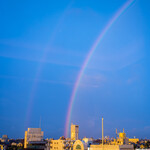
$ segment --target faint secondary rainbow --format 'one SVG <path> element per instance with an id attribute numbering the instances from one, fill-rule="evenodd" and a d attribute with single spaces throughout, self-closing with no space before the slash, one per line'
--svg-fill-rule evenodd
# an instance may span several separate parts
<path id="1" fill-rule="evenodd" d="M 25 127 L 28 127 L 30 123 L 30 119 L 31 117 L 32 111 L 34 104 L 36 94 L 38 87 L 39 80 L 44 64 L 44 60 L 46 60 L 48 52 L 49 52 L 50 46 L 56 38 L 56 35 L 57 37 L 59 27 L 61 26 L 64 21 L 64 20 L 67 15 L 68 11 L 72 5 L 73 4 L 73 0 L 67 5 L 67 6 L 58 22 L 54 30 L 53 31 L 52 35 L 50 37 L 48 45 L 44 50 L 44 53 L 41 60 L 42 60 L 39 65 L 37 69 L 37 72 L 36 73 L 34 82 L 32 86 L 31 92 L 28 103 L 27 108 L 25 123 Z"/>
<path id="2" fill-rule="evenodd" d="M 74 86 L 70 99 L 67 113 L 65 125 L 65 137 L 68 137 L 69 135 L 69 126 L 70 126 L 72 110 L 73 106 L 76 96 L 76 94 L 78 90 L 79 85 L 85 70 L 87 66 L 89 61 L 97 47 L 102 40 L 105 35 L 109 29 L 110 29 L 113 24 L 127 8 L 132 4 L 134 0 L 128 0 L 115 14 L 109 21 L 98 37 L 95 42 L 92 46 L 88 54 L 87 55 L 85 60 L 83 64 L 77 77 L 77 79 Z"/>

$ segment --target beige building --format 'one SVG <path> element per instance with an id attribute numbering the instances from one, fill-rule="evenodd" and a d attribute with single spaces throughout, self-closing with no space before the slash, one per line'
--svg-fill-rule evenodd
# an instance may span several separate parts
<path id="1" fill-rule="evenodd" d="M 71 124 L 71 138 L 69 138 L 65 139 L 64 137 L 60 137 L 60 139 L 56 140 L 51 139 L 47 140 L 48 142 L 46 146 L 47 146 L 47 150 L 72 150 L 73 145 L 76 140 L 78 140 L 79 128 L 79 126 L 77 125 Z"/>
<path id="2" fill-rule="evenodd" d="M 87 146 L 85 146 L 85 145 L 82 141 L 78 140 L 76 140 L 73 146 L 73 150 L 87 150 Z"/>
<path id="3" fill-rule="evenodd" d="M 77 125 L 71 124 L 71 140 L 78 140 L 79 128 L 79 126 Z"/>
<path id="4" fill-rule="evenodd" d="M 93 138 L 88 138 L 84 137 L 82 140 L 86 143 L 90 143 L 88 142 L 92 143 L 93 142 Z"/>
<path id="5" fill-rule="evenodd" d="M 94 145 L 90 145 L 90 150 L 134 150 L 134 146 L 129 144 L 129 141 L 127 137 L 126 139 L 126 133 L 124 133 L 124 130 L 123 128 L 123 132 L 121 132 L 119 133 L 119 137 L 116 138 L 118 139 L 114 139 L 114 141 L 107 144 Z"/>
<path id="6" fill-rule="evenodd" d="M 71 140 L 68 140 L 60 138 L 61 139 L 55 140 L 48 140 L 47 146 L 47 150 L 70 150 L 71 148 L 72 143 Z"/>
<path id="7" fill-rule="evenodd" d="M 91 145 L 89 150 L 134 150 L 134 149 L 133 145 L 104 145 L 100 144 L 102 145 Z"/>
<path id="8" fill-rule="evenodd" d="M 25 133 L 24 144 L 24 148 L 27 148 L 30 141 L 31 142 L 39 142 L 43 140 L 43 134 L 44 134 L 42 130 L 41 132 L 41 128 L 28 128 L 27 132 L 26 130 Z"/>
<path id="9" fill-rule="evenodd" d="M 113 145 L 107 144 L 101 145 L 103 144 L 98 145 L 94 145 L 94 144 L 89 146 L 85 143 L 83 141 L 77 140 L 76 140 L 73 146 L 73 150 L 134 150 L 134 149 L 133 145 L 124 144 L 122 145 Z"/>

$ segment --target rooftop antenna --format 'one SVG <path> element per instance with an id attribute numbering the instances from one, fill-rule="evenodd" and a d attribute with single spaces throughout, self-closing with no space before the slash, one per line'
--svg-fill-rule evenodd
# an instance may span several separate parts
<path id="1" fill-rule="evenodd" d="M 102 118 L 102 150 L 104 149 L 103 144 L 104 146 L 104 142 L 103 135 L 104 137 L 103 126 L 103 116 Z"/>
<path id="2" fill-rule="evenodd" d="M 39 128 L 41 128 L 41 115 L 40 117 Z"/>
<path id="3" fill-rule="evenodd" d="M 116 141 L 117 139 L 117 127 L 116 129 Z"/>

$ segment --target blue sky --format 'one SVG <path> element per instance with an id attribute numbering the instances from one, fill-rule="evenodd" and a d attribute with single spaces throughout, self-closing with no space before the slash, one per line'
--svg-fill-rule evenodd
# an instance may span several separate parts
<path id="1" fill-rule="evenodd" d="M 0 69 L 0 136 L 7 133 L 9 137 L 14 138 L 24 137 L 24 132 L 29 127 L 39 127 L 40 116 L 45 137 L 52 138 L 50 137 L 58 138 L 64 134 L 65 122 L 69 101 L 77 76 L 86 57 L 91 47 L 101 32 L 108 22 L 122 5 L 127 1 L 125 0 L 110 0 L 102 1 L 79 0 L 71 1 L 67 0 L 61 1 L 6 1 L 0 1 Z M 150 54 L 149 50 L 150 48 L 150 12 L 149 8 L 150 0 L 135 0 L 131 6 L 121 15 L 111 27 L 95 51 L 85 71 L 78 90 L 72 112 L 71 121 L 80 125 L 80 137 L 92 137 L 99 138 L 101 135 L 101 121 L 100 117 L 104 115 L 104 126 L 105 130 L 104 134 L 110 136 L 115 136 L 115 127 L 121 132 L 124 127 L 128 137 L 150 138 L 149 102 L 150 96 L 149 92 L 150 86 L 150 82 L 149 78 L 150 74 L 149 68 L 150 64 L 149 58 Z"/>

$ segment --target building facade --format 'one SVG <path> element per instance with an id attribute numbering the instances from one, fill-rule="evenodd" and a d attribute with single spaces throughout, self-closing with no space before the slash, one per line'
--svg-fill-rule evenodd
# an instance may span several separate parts
<path id="1" fill-rule="evenodd" d="M 87 150 L 87 148 L 82 141 L 78 140 L 76 140 L 73 146 L 73 150 Z"/>
<path id="2" fill-rule="evenodd" d="M 42 130 L 41 132 L 41 128 L 28 128 L 27 132 L 26 130 L 25 133 L 24 144 L 24 148 L 27 148 L 29 143 L 32 142 L 41 142 L 43 139 L 43 134 L 44 134 Z"/>
<path id="3" fill-rule="evenodd" d="M 109 143 L 105 144 L 93 145 L 95 144 L 90 145 L 90 146 L 89 150 L 134 150 L 134 146 L 130 144 L 129 145 L 129 141 L 127 137 L 126 139 L 126 133 L 124 131 L 124 128 L 122 133 L 121 131 L 119 134 L 119 137 L 116 137 L 116 139 L 113 139 L 115 140 Z"/>
<path id="4" fill-rule="evenodd" d="M 134 149 L 133 145 L 104 145 L 100 144 L 102 145 L 91 145 L 89 149 L 90 150 L 134 150 Z"/>
<path id="5" fill-rule="evenodd" d="M 71 124 L 71 140 L 78 140 L 79 130 L 79 126 L 77 125 Z"/>
<path id="6" fill-rule="evenodd" d="M 129 143 L 133 143 L 137 144 L 139 141 L 139 139 L 137 138 L 129 138 Z"/>
<path id="7" fill-rule="evenodd" d="M 51 139 L 50 138 L 47 142 L 47 147 L 46 145 L 47 149 L 45 150 L 71 150 L 71 148 L 73 144 L 73 143 L 69 138 L 68 140 L 62 137 L 59 137 L 61 138 L 57 140 Z"/>

